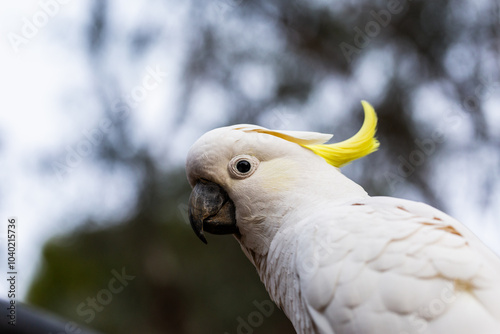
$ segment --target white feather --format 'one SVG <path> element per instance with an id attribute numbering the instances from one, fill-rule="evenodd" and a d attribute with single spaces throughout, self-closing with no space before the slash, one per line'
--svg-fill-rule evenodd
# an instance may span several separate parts
<path id="1" fill-rule="evenodd" d="M 288 247 L 288 252 L 295 254 L 295 263 L 289 255 L 287 265 L 293 268 L 298 274 L 300 286 L 292 300 L 305 303 L 308 315 L 316 326 L 302 327 L 292 318 L 298 333 L 500 333 L 500 260 L 460 223 L 431 207 L 418 203 L 391 198 L 378 197 L 322 208 L 309 218 L 292 224 L 288 223 L 276 235 L 271 245 L 271 250 L 280 244 L 284 233 L 293 233 L 286 238 L 296 238 L 295 248 Z M 327 243 L 332 240 L 328 235 L 343 235 L 334 243 Z M 297 318 L 304 318 L 304 314 L 299 313 Z"/>
<path id="2" fill-rule="evenodd" d="M 388 197 L 369 197 L 363 189 L 311 151 L 283 138 L 287 136 L 306 142 L 322 142 L 330 138 L 327 134 L 275 131 L 248 125 L 241 125 L 213 130 L 206 134 L 191 148 L 187 162 L 188 179 L 192 186 L 201 179 L 217 183 L 224 188 L 235 205 L 237 225 L 240 233 L 237 237 L 246 255 L 255 266 L 273 301 L 284 310 L 298 333 L 355 334 L 454 333 L 500 333 L 500 259 L 463 225 L 440 211 L 425 204 Z M 255 173 L 245 179 L 235 179 L 228 175 L 228 162 L 240 154 L 251 155 L 260 161 Z"/>

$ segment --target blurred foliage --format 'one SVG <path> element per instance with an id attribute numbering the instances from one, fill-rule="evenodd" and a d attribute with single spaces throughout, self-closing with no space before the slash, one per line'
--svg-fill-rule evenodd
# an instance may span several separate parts
<path id="1" fill-rule="evenodd" d="M 203 2 L 190 1 L 190 31 L 184 31 L 188 49 L 183 60 L 180 103 L 175 117 L 176 127 L 185 125 L 198 90 L 204 84 L 220 87 L 229 106 L 224 123 L 255 123 L 279 107 L 305 114 L 319 86 L 331 77 L 345 83 L 339 93 L 344 100 L 338 102 L 352 110 L 342 122 L 349 125 L 336 129 L 339 139 L 351 135 L 361 123 L 362 112 L 358 102 L 366 92 L 360 86 L 372 77 L 358 77 L 367 64 L 377 69 L 383 68 L 384 75 L 371 99 L 380 117 L 378 136 L 382 144 L 380 152 L 361 161 L 351 172 L 372 195 L 392 193 L 385 176 L 400 164 L 399 157 L 415 149 L 414 138 L 429 136 L 435 130 L 432 124 L 421 124 L 413 114 L 417 90 L 430 85 L 453 101 L 467 116 L 474 133 L 472 142 L 499 148 L 500 142 L 489 130 L 484 112 L 484 99 L 477 92 L 478 87 L 485 87 L 484 80 L 494 84 L 500 82 L 499 4 L 494 1 L 481 2 L 490 9 L 471 11 L 471 4 L 461 0 L 425 1 L 400 1 L 401 11 L 386 18 L 387 22 L 371 39 L 367 34 L 368 23 L 377 21 L 373 13 L 380 16 L 392 1 L 284 1 L 216 0 Z M 186 221 L 186 206 L 189 189 L 183 170 L 162 170 L 151 152 L 134 144 L 127 132 L 133 124 L 122 122 L 103 140 L 96 163 L 110 170 L 116 165 L 128 167 L 137 178 L 138 198 L 133 215 L 106 228 L 95 228 L 103 224 L 90 221 L 72 234 L 55 238 L 45 246 L 41 270 L 31 289 L 29 301 L 84 324 L 86 319 L 77 313 L 77 306 L 106 288 L 113 277 L 111 271 L 126 268 L 126 273 L 135 277 L 88 325 L 107 333 L 237 333 L 238 317 L 245 319 L 257 309 L 252 302 L 269 299 L 252 266 L 231 237 L 209 236 L 209 245 L 205 246 L 195 238 Z M 106 114 L 112 115 L 112 97 L 121 93 L 106 59 L 106 49 L 113 37 L 108 29 L 109 1 L 95 1 L 88 32 L 88 57 L 93 65 L 95 84 Z M 428 166 L 435 159 L 435 155 L 404 179 L 430 204 L 443 209 L 443 204 L 432 185 Z M 148 20 L 131 33 L 128 48 L 135 56 L 154 46 L 159 37 L 157 28 L 163 22 Z M 273 83 L 269 92 L 254 95 L 241 87 L 240 78 L 248 67 L 269 69 Z M 280 311 L 276 310 L 254 333 L 293 333 L 292 327 Z M 316 130 L 331 133 L 331 125 L 315 117 Z M 344 42 L 358 50 L 346 58 L 340 46 Z M 365 43 L 356 43 L 356 28 L 366 32 Z"/>
<path id="2" fill-rule="evenodd" d="M 138 212 L 128 220 L 106 229 L 76 231 L 71 235 L 55 238 L 46 245 L 43 252 L 43 268 L 28 297 L 31 302 L 87 326 L 100 330 L 104 333 L 197 333 L 220 332 L 236 333 L 240 317 L 247 321 L 250 314 L 258 310 L 253 303 L 269 300 L 267 293 L 259 280 L 255 269 L 245 257 L 236 241 L 232 237 L 211 236 L 207 247 L 194 236 L 188 223 L 184 205 L 179 206 L 179 198 L 186 198 L 189 190 L 183 171 L 181 174 L 159 175 L 141 195 L 141 206 Z M 270 319 L 265 319 L 259 331 L 281 333 L 294 332 L 285 316 L 276 307 Z M 102 290 L 110 290 L 109 283 L 115 276 L 111 270 L 133 276 L 119 293 L 113 293 L 110 302 Z M 93 308 L 86 298 L 95 298 L 98 310 L 92 318 L 86 311 Z M 114 282 L 112 288 L 119 289 L 120 283 Z M 78 312 L 78 308 L 81 303 L 85 304 Z"/>

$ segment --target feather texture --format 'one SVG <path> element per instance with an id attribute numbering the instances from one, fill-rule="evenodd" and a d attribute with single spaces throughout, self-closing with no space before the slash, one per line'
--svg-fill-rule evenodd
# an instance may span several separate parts
<path id="1" fill-rule="evenodd" d="M 293 298 L 289 298 L 293 306 L 284 305 L 285 311 L 295 325 L 298 333 L 457 333 L 500 333 L 500 288 L 500 260 L 467 229 L 457 221 L 432 207 L 419 203 L 391 198 L 375 197 L 331 206 L 306 219 L 283 225 L 272 242 L 269 255 L 273 268 L 294 268 L 299 284 Z M 275 298 L 284 294 L 290 294 L 292 283 L 272 275 L 275 270 L 270 270 L 262 278 L 271 295 Z M 306 308 L 307 317 L 301 312 L 291 311 Z"/>
<path id="2" fill-rule="evenodd" d="M 364 102 L 365 121 L 360 131 L 352 138 L 338 144 L 323 144 L 332 136 L 321 133 L 271 130 L 252 125 L 239 125 L 212 130 L 200 138 L 190 150 L 186 164 L 189 183 L 194 187 L 199 181 L 215 183 L 225 191 L 235 205 L 234 222 L 238 231 L 235 235 L 245 254 L 255 266 L 273 301 L 284 310 L 299 334 L 345 334 L 476 333 L 487 334 L 500 333 L 500 259 L 462 224 L 440 211 L 424 204 L 390 197 L 369 197 L 362 187 L 345 177 L 336 167 L 369 153 L 379 147 L 375 137 L 376 115 L 368 103 Z M 236 167 L 233 162 L 242 160 L 254 163 L 251 175 L 231 175 Z"/>

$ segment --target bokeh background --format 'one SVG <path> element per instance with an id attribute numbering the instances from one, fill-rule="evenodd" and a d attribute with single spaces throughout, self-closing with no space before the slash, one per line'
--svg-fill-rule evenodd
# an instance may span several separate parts
<path id="1" fill-rule="evenodd" d="M 343 172 L 367 189 L 370 194 L 401 197 L 426 202 L 458 218 L 500 255 L 500 6 L 497 0 L 383 1 L 353 0 L 286 0 L 278 1 L 224 0 L 193 1 L 153 0 L 130 1 L 118 0 L 29 0 L 0 4 L 0 162 L 0 202 L 2 227 L 10 216 L 18 216 L 18 299 L 105 333 L 293 333 L 293 329 L 280 311 L 263 312 L 256 305 L 269 299 L 255 271 L 231 236 L 208 236 L 208 247 L 196 238 L 187 221 L 187 200 L 190 190 L 184 173 L 184 159 L 191 144 L 203 133 L 216 127 L 239 123 L 252 123 L 275 129 L 306 130 L 333 133 L 338 141 L 348 138 L 362 125 L 361 99 L 369 100 L 378 112 L 380 151 L 343 168 Z M 1 229 L 1 254 L 5 254 L 6 227 Z M 6 273 L 6 260 L 1 260 L 2 275 Z M 6 292 L 6 281 L 1 279 L 0 286 Z"/>

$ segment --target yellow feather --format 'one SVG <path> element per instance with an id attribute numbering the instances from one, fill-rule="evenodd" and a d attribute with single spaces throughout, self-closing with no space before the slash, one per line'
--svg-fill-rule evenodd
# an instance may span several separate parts
<path id="1" fill-rule="evenodd" d="M 364 110 L 365 116 L 364 122 L 360 130 L 352 137 L 344 141 L 338 143 L 328 144 L 300 145 L 311 150 L 316 154 L 322 157 L 330 164 L 336 167 L 340 167 L 354 160 L 365 156 L 377 150 L 379 146 L 379 142 L 375 137 L 377 122 L 377 116 L 372 106 L 367 101 L 361 101 Z"/>

